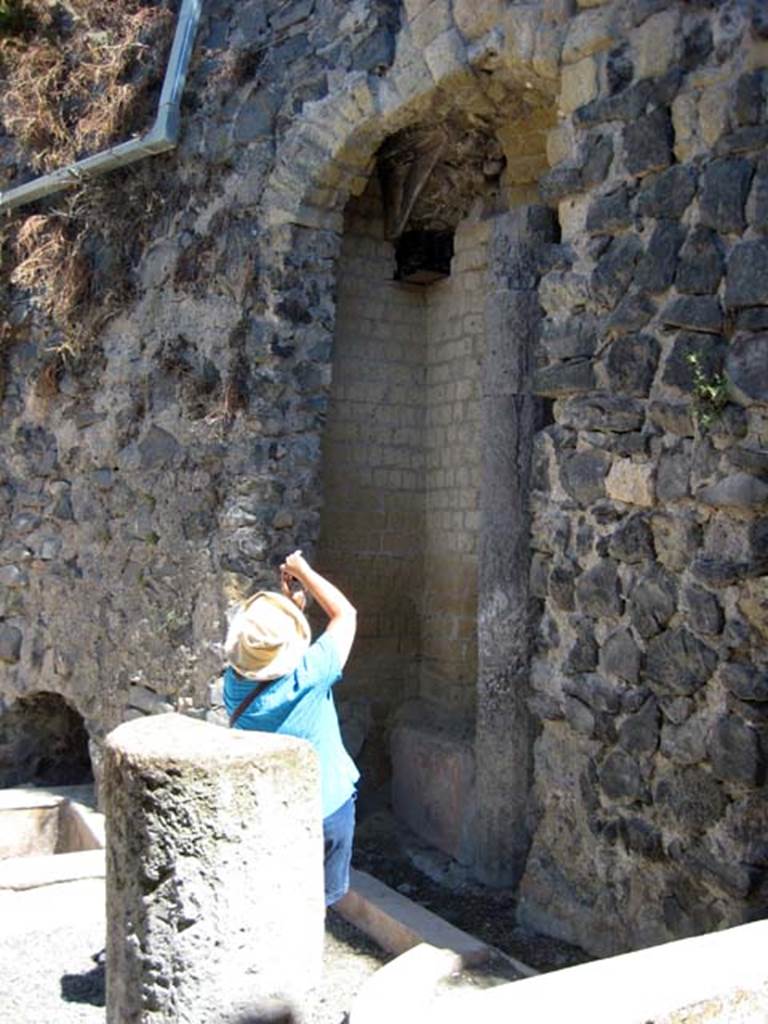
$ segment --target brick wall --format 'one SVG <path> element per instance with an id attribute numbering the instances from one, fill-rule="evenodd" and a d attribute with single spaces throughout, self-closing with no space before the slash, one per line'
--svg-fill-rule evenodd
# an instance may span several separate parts
<path id="1" fill-rule="evenodd" d="M 424 517 L 424 418 L 425 312 L 424 289 L 393 282 L 394 254 L 392 245 L 384 240 L 375 197 L 363 197 L 348 210 L 338 276 L 337 316 L 332 393 L 323 445 L 324 508 L 319 551 L 321 566 L 346 589 L 360 612 L 359 634 L 347 673 L 348 693 L 369 698 L 380 718 L 414 689 L 420 627 L 419 611 Z"/>
<path id="2" fill-rule="evenodd" d="M 394 282 L 393 247 L 383 239 L 376 195 L 366 195 L 348 209 L 340 266 L 332 396 L 323 447 L 324 508 L 319 555 L 323 567 L 348 590 L 360 612 L 360 631 L 348 672 L 348 693 L 369 698 L 380 719 L 407 697 L 417 693 L 468 715 L 473 711 L 476 674 L 476 560 L 479 422 L 478 371 L 482 348 L 486 229 L 475 225 L 458 230 L 452 276 L 427 288 Z"/>
<path id="3" fill-rule="evenodd" d="M 426 459 L 424 599 L 421 683 L 421 694 L 469 714 L 474 708 L 477 661 L 476 643 L 478 494 L 479 490 L 479 367 L 482 356 L 484 331 L 483 319 L 487 226 L 466 224 L 457 229 L 451 277 L 431 286 L 426 293 L 427 341 L 425 452 Z"/>

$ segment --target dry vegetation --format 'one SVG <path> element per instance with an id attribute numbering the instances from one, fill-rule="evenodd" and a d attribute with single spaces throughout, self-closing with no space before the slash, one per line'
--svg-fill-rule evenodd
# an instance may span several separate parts
<path id="1" fill-rule="evenodd" d="M 60 167 L 147 129 L 153 117 L 157 89 L 162 79 L 175 20 L 173 9 L 149 0 L 0 0 L 0 123 L 18 155 L 17 180 Z M 38 386 L 53 392 L 63 360 L 76 356 L 131 292 L 130 270 L 162 202 L 152 186 L 152 177 L 141 166 L 129 174 L 111 174 L 109 184 L 99 180 L 35 206 L 21 208 L 0 224 L 0 349 L 24 330 L 10 312 L 12 296 L 24 291 L 52 326 L 51 356 L 43 363 Z M 7 175 L 2 187 L 13 186 Z"/>

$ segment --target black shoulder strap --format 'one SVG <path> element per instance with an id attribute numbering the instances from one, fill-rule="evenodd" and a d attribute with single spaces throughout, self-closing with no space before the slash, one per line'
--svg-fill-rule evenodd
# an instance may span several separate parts
<path id="1" fill-rule="evenodd" d="M 247 709 L 251 704 L 274 680 L 268 680 L 255 685 L 252 691 L 247 694 L 229 718 L 229 727 L 232 728 L 238 719 Z"/>

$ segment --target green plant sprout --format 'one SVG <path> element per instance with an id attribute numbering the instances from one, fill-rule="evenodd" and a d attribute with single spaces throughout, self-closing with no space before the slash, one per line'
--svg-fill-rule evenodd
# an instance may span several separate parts
<path id="1" fill-rule="evenodd" d="M 694 414 L 697 421 L 701 426 L 706 428 L 719 418 L 729 400 L 727 376 L 723 373 L 719 373 L 708 376 L 702 367 L 700 355 L 696 353 L 689 353 L 685 359 L 692 368 L 693 384 Z"/>

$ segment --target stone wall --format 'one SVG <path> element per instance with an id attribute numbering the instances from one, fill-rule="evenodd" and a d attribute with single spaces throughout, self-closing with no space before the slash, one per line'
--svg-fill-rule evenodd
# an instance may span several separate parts
<path id="1" fill-rule="evenodd" d="M 147 242 L 132 257 L 132 296 L 87 353 L 63 357 L 55 389 L 38 387 L 58 335 L 32 289 L 3 279 L 1 300 L 16 343 L 3 352 L 6 386 L 0 414 L 0 693 L 6 702 L 44 690 L 61 694 L 84 718 L 95 754 L 106 731 L 127 718 L 172 708 L 202 717 L 211 714 L 227 610 L 242 594 L 275 580 L 274 565 L 294 546 L 321 553 L 362 608 L 360 655 L 377 651 L 404 697 L 417 682 L 411 666 L 400 676 L 394 642 L 439 656 L 421 679 L 431 698 L 477 716 L 474 748 L 434 745 L 436 764 L 458 764 L 465 811 L 478 799 L 474 832 L 453 838 L 477 875 L 503 885 L 521 879 L 521 913 L 527 922 L 603 953 L 728 925 L 762 912 L 766 881 L 768 394 L 766 203 L 766 21 L 762 5 L 744 0 L 542 0 L 536 3 L 467 0 L 212 2 L 207 6 L 184 101 L 182 143 L 176 152 L 105 180 L 134 210 Z M 383 304 L 356 270 L 384 277 L 391 258 L 375 227 L 343 218 L 369 186 L 379 146 L 405 128 L 475 124 L 503 150 L 472 169 L 479 190 L 472 220 L 494 224 L 484 327 L 474 317 L 482 246 L 459 231 L 453 277 L 416 300 L 408 287 L 390 284 Z M 361 450 L 341 435 L 338 396 L 368 405 L 379 372 L 400 373 L 377 346 L 358 374 L 349 302 L 359 283 L 377 332 L 391 339 L 423 316 L 425 451 L 414 451 L 410 433 L 390 466 L 387 438 L 374 430 Z M 451 666 L 427 615 L 434 594 L 405 625 L 386 618 L 411 586 L 412 511 L 423 499 L 425 548 L 431 568 L 445 555 L 449 533 L 465 577 L 449 625 L 466 631 L 477 559 L 477 687 L 471 692 L 472 637 Z M 409 521 L 403 536 L 384 518 L 374 527 L 387 567 L 398 567 L 393 603 L 378 608 L 382 588 L 345 580 L 327 537 L 366 535 L 387 494 Z M 479 355 L 483 418 L 474 427 L 473 375 L 456 363 L 443 381 L 436 346 L 470 339 Z M 354 464 L 361 478 L 378 473 L 376 505 L 353 509 L 335 484 Z M 92 271 L 113 265 L 115 240 L 102 233 L 92 243 Z M 457 412 L 463 432 L 444 449 L 431 427 L 453 429 Z M 536 396 L 551 406 L 550 425 L 531 436 L 539 418 Z M 532 203 L 547 203 L 560 222 L 555 231 Z M 387 399 L 393 421 L 412 402 Z M 351 662 L 349 694 L 364 677 Z M 426 492 L 432 470 L 448 475 Z M 15 213 L 21 221 L 53 206 Z"/>
<path id="2" fill-rule="evenodd" d="M 542 193 L 559 208 L 565 262 L 544 276 L 538 293 L 546 315 L 536 353 L 535 391 L 554 400 L 554 423 L 535 438 L 531 586 L 542 607 L 531 671 L 535 710 L 543 722 L 536 750 L 534 802 L 538 823 L 521 891 L 524 919 L 603 953 L 733 924 L 765 909 L 766 758 L 768 754 L 766 627 L 768 540 L 766 461 L 766 243 L 765 238 L 766 48 L 759 19 L 746 20 L 746 6 L 636 3 L 584 9 L 571 22 L 563 53 L 561 108 L 566 115 L 552 142 L 568 150 L 542 181 Z"/>

